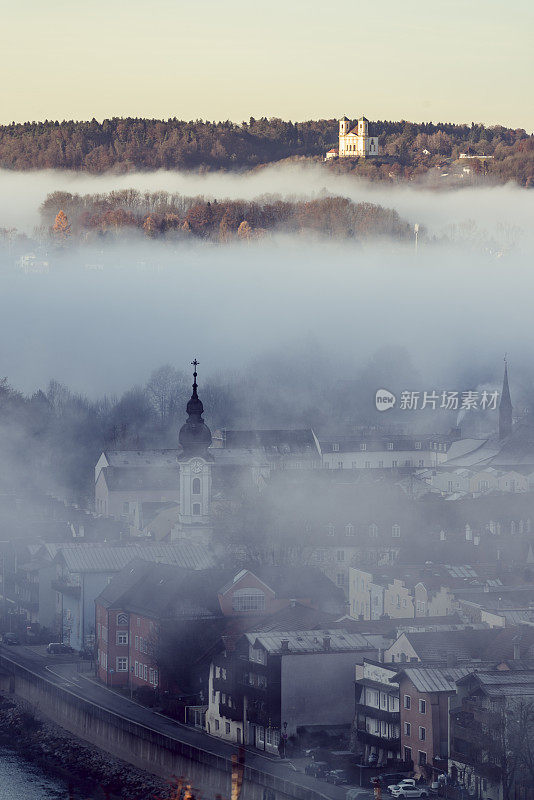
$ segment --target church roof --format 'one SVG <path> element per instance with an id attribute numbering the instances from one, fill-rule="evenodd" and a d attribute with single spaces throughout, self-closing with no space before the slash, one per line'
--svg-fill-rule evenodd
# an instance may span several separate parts
<path id="1" fill-rule="evenodd" d="M 159 489 L 179 489 L 179 467 L 167 467 L 155 466 L 153 467 L 105 467 L 101 471 L 109 491 L 119 492 L 136 490 L 141 491 L 147 491 Z"/>

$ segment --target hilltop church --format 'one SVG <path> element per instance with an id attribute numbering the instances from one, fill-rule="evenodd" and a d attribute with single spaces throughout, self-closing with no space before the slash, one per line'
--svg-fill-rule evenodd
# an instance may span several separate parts
<path id="1" fill-rule="evenodd" d="M 326 155 L 326 159 L 338 157 L 370 157 L 378 155 L 378 137 L 370 137 L 368 129 L 369 121 L 364 117 L 359 118 L 353 128 L 351 123 L 345 115 L 339 121 L 339 146 L 330 150 Z"/>

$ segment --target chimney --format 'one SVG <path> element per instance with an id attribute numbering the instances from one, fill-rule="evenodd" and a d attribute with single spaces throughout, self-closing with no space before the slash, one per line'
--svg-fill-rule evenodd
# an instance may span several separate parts
<path id="1" fill-rule="evenodd" d="M 521 639 L 519 636 L 515 636 L 513 640 L 513 660 L 518 662 L 521 658 L 521 654 L 520 645 Z"/>
<path id="2" fill-rule="evenodd" d="M 285 639 L 281 640 L 281 652 L 284 653 L 288 653 L 289 651 L 289 641 L 288 639 Z"/>
<path id="3" fill-rule="evenodd" d="M 323 639 L 323 646 L 326 651 L 330 650 L 331 641 L 331 637 L 329 636 L 324 636 Z"/>
<path id="4" fill-rule="evenodd" d="M 457 658 L 456 653 L 448 651 L 446 659 L 446 663 L 447 667 L 452 667 L 456 666 L 457 662 Z"/>

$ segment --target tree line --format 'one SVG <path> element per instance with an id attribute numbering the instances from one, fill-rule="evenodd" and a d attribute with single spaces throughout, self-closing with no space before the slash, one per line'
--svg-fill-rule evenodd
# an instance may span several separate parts
<path id="1" fill-rule="evenodd" d="M 18 170 L 57 168 L 88 171 L 94 173 L 163 169 L 207 170 L 243 170 L 290 158 L 321 158 L 338 140 L 338 121 L 329 119 L 294 122 L 264 117 L 239 124 L 228 121 L 220 122 L 124 118 L 84 121 L 53 121 L 17 123 L 0 126 L 0 167 Z M 380 169 L 380 160 L 358 162 L 354 170 L 372 179 L 414 178 L 439 164 L 442 158 L 454 158 L 468 149 L 477 154 L 494 156 L 495 163 L 489 165 L 488 170 L 498 181 L 516 180 L 523 185 L 532 185 L 534 181 L 534 140 L 524 130 L 478 124 L 424 123 L 385 120 L 371 123 L 370 134 L 378 136 L 380 153 L 395 162 L 396 170 Z"/>
<path id="2" fill-rule="evenodd" d="M 406 239 L 410 236 L 410 225 L 394 210 L 370 203 L 353 203 L 348 198 L 328 196 L 308 201 L 292 201 L 270 198 L 253 201 L 208 200 L 160 192 L 143 194 L 135 189 L 83 196 L 64 192 L 55 192 L 47 196 L 40 209 L 44 228 L 49 231 L 53 239 L 65 240 L 71 237 L 87 240 L 131 233 L 137 231 L 150 238 L 169 236 L 176 238 L 193 237 L 223 242 L 236 239 L 253 239 L 270 232 L 299 233 L 303 232 L 338 238 L 384 236 Z"/>

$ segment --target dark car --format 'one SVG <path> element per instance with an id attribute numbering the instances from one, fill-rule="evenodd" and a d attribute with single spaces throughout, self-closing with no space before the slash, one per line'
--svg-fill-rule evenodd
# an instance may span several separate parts
<path id="1" fill-rule="evenodd" d="M 338 769 L 329 771 L 326 775 L 326 781 L 336 785 L 347 784 L 350 782 L 349 775 L 346 770 Z"/>
<path id="2" fill-rule="evenodd" d="M 46 649 L 47 653 L 52 654 L 62 654 L 73 653 L 74 649 L 68 645 L 61 643 L 49 643 Z"/>
<path id="3" fill-rule="evenodd" d="M 323 778 L 329 770 L 329 765 L 325 762 L 315 761 L 310 764 L 306 765 L 305 770 L 305 774 L 312 776 L 316 778 Z"/>
<path id="4" fill-rule="evenodd" d="M 2 638 L 2 642 L 7 645 L 20 645 L 20 641 L 16 634 L 10 632 L 8 633 L 4 633 Z"/>

